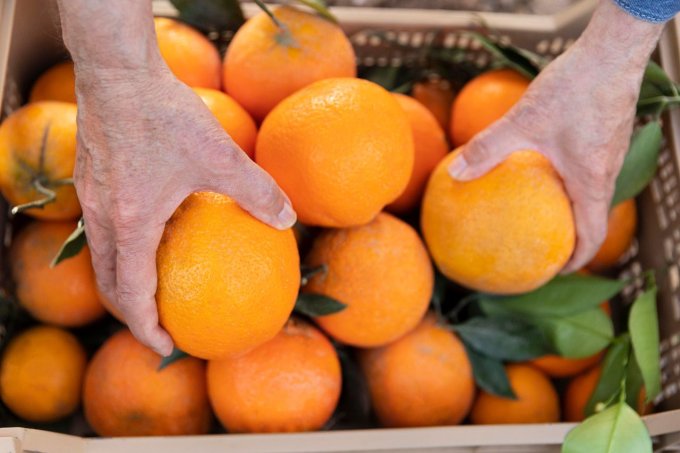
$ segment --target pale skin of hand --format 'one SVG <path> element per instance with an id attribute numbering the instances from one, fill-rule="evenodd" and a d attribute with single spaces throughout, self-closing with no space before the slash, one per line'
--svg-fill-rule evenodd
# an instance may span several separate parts
<path id="1" fill-rule="evenodd" d="M 563 271 L 567 273 L 580 269 L 594 256 L 606 235 L 608 214 L 617 176 L 628 148 L 633 126 L 640 85 L 648 59 L 658 41 L 664 26 L 638 20 L 619 8 L 610 0 L 600 0 L 593 17 L 584 33 L 564 54 L 548 65 L 532 83 L 523 98 L 502 118 L 465 145 L 460 156 L 449 166 L 449 172 L 454 179 L 466 181 L 480 177 L 500 163 L 512 152 L 523 149 L 532 149 L 546 155 L 562 178 L 573 207 L 577 239 L 575 251 Z"/>
<path id="2" fill-rule="evenodd" d="M 88 242 L 99 289 L 114 306 L 119 309 L 136 338 L 162 355 L 170 354 L 174 345 L 167 332 L 160 326 L 155 299 L 157 281 L 156 252 L 166 222 L 185 198 L 193 192 L 210 191 L 226 194 L 257 218 L 281 230 L 293 226 L 296 217 L 288 199 L 269 175 L 252 162 L 227 135 L 197 95 L 174 77 L 163 61 L 157 47 L 150 0 L 59 0 L 64 39 L 75 63 L 78 106 L 78 143 L 75 184 L 82 208 Z"/>

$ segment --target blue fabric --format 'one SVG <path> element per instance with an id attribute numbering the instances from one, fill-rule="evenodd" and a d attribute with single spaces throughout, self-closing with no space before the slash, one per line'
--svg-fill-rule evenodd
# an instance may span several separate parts
<path id="1" fill-rule="evenodd" d="M 675 16 L 680 10 L 680 0 L 613 0 L 617 5 L 634 16 L 638 18 L 649 22 L 658 23 L 666 22 Z"/>

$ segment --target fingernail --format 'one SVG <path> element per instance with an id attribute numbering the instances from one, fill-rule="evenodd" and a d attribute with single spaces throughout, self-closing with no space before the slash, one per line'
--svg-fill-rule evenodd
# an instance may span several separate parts
<path id="1" fill-rule="evenodd" d="M 455 158 L 451 165 L 449 166 L 448 171 L 451 177 L 458 180 L 463 179 L 466 171 L 469 167 L 463 155 L 459 155 L 459 156 Z"/>
<path id="2" fill-rule="evenodd" d="M 289 202 L 285 202 L 283 208 L 277 216 L 277 222 L 282 229 L 290 228 L 294 225 L 297 219 L 296 214 Z"/>

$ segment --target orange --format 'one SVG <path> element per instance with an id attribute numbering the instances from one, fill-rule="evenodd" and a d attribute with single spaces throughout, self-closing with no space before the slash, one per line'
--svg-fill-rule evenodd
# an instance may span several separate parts
<path id="1" fill-rule="evenodd" d="M 550 380 L 542 372 L 531 366 L 522 364 L 512 364 L 506 366 L 507 375 L 512 389 L 517 399 L 507 399 L 481 391 L 473 406 L 471 414 L 471 420 L 473 424 L 512 424 L 553 423 L 559 421 L 560 411 L 558 395 Z"/>
<path id="2" fill-rule="evenodd" d="M 188 25 L 169 18 L 155 17 L 154 22 L 157 39 L 161 55 L 170 69 L 179 80 L 191 87 L 201 87 L 219 90 L 221 86 L 220 69 L 221 63 L 217 48 L 201 33 Z"/>
<path id="3" fill-rule="evenodd" d="M 602 353 L 598 353 L 589 357 L 574 359 L 576 358 L 567 358 L 556 355 L 547 355 L 533 360 L 530 363 L 551 377 L 558 378 L 570 377 L 578 374 L 590 368 L 599 362 L 602 357 Z"/>
<path id="4" fill-rule="evenodd" d="M 302 290 L 307 293 L 323 294 L 347 305 L 342 312 L 316 318 L 316 322 L 330 335 L 343 343 L 363 347 L 378 347 L 394 341 L 415 327 L 421 320 L 428 306 L 434 285 L 433 269 L 425 248 L 417 234 L 409 225 L 388 214 L 381 213 L 369 224 L 359 227 L 324 231 L 317 237 L 305 262 L 310 268 L 326 264 L 328 272 L 316 274 Z"/>
<path id="5" fill-rule="evenodd" d="M 434 260 L 441 272 L 452 280 L 479 291 L 498 294 L 515 294 L 530 291 L 542 285 L 556 275 L 571 257 L 575 242 L 575 230 L 570 200 L 564 190 L 561 179 L 548 160 L 537 152 L 525 150 L 512 153 L 506 160 L 485 175 L 473 181 L 463 182 L 452 179 L 446 170 L 459 151 L 448 155 L 436 168 L 430 179 L 424 196 L 421 215 L 422 232 Z"/>
<path id="6" fill-rule="evenodd" d="M 161 325 L 168 331 L 178 348 L 194 356 L 208 359 L 223 358 L 245 352 L 273 338 L 286 322 L 294 306 L 300 282 L 299 260 L 296 242 L 292 230 L 279 231 L 261 222 L 242 209 L 228 196 L 204 192 L 188 196 L 166 225 L 157 253 L 158 285 L 156 297 Z"/>
<path id="7" fill-rule="evenodd" d="M 412 173 L 414 156 L 413 139 L 407 115 L 393 96 L 381 87 L 366 80 L 343 78 L 317 82 L 295 93 L 279 104 L 262 123 L 256 146 L 256 162 L 269 172 L 290 198 L 300 221 L 305 224 L 333 227 L 343 227 L 361 225 L 370 222 L 384 206 L 397 198 L 405 189 Z"/>
<path id="8" fill-rule="evenodd" d="M 10 340 L 0 363 L 0 395 L 6 406 L 23 419 L 33 422 L 53 422 L 73 413 L 80 403 L 82 383 L 86 365 L 86 352 L 71 333 L 58 328 L 46 326 L 37 326 L 23 332 Z"/>
<path id="9" fill-rule="evenodd" d="M 476 77 L 466 84 L 460 92 L 453 103 L 450 122 L 450 136 L 455 146 L 459 147 L 471 140 L 474 136 L 498 120 L 508 112 L 524 94 L 530 83 L 528 79 L 512 69 L 501 69 L 486 72 Z"/>
<path id="10" fill-rule="evenodd" d="M 157 436 L 203 434 L 209 431 L 211 416 L 205 381 L 205 364 L 198 359 L 190 357 L 182 358 L 160 370 L 161 356 L 139 343 L 128 330 L 124 329 L 110 337 L 95 354 L 86 372 L 83 393 L 84 416 L 96 433 L 104 437 L 133 436 Z"/>
<path id="11" fill-rule="evenodd" d="M 393 94 L 407 114 L 412 130 L 414 146 L 414 164 L 410 180 L 406 188 L 400 196 L 386 208 L 389 210 L 398 213 L 410 211 L 418 205 L 421 199 L 430 174 L 436 166 L 444 157 L 449 150 L 444 132 L 428 109 L 415 99 L 401 94 Z"/>
<path id="12" fill-rule="evenodd" d="M 292 318 L 272 340 L 243 355 L 234 358 L 210 361 L 208 365 L 207 381 L 210 400 L 218 419 L 229 432 L 286 432 L 318 430 L 331 418 L 339 399 L 341 388 L 341 367 L 336 351 L 328 339 L 315 328 L 305 322 Z"/>
<path id="13" fill-rule="evenodd" d="M 72 178 L 75 163 L 76 145 L 76 104 L 46 101 L 29 104 L 11 114 L 0 126 L 0 191 L 11 204 L 18 205 L 43 199 L 47 197 L 36 190 L 36 182 L 56 193 L 55 201 L 46 205 L 43 209 L 33 208 L 24 212 L 34 217 L 47 220 L 68 220 L 77 218 L 81 213 L 75 189 L 65 180 Z"/>
<path id="14" fill-rule="evenodd" d="M 412 90 L 412 96 L 426 107 L 433 115 L 436 119 L 442 130 L 448 129 L 449 125 L 452 106 L 455 96 L 448 82 L 440 80 L 430 80 L 416 83 L 415 83 Z"/>
<path id="15" fill-rule="evenodd" d="M 40 76 L 34 84 L 30 92 L 29 102 L 48 101 L 58 101 L 72 103 L 76 103 L 75 86 L 75 75 L 73 62 L 68 61 L 54 65 Z"/>
<path id="16" fill-rule="evenodd" d="M 628 199 L 615 206 L 611 211 L 608 218 L 608 226 L 606 238 L 597 253 L 586 267 L 593 272 L 605 271 L 615 266 L 629 249 L 635 236 L 637 225 L 637 211 L 634 199 Z"/>
<path id="17" fill-rule="evenodd" d="M 73 222 L 34 222 L 19 232 L 15 238 L 10 252 L 12 273 L 16 286 L 16 295 L 21 305 L 35 318 L 46 323 L 67 327 L 76 327 L 85 325 L 104 315 L 105 311 L 98 297 L 89 249 L 86 245 L 78 255 L 63 261 L 53 268 L 49 266 L 65 241 L 77 226 Z"/>
<path id="18" fill-rule="evenodd" d="M 283 99 L 315 81 L 336 77 L 356 77 L 355 55 L 351 44 L 339 26 L 313 14 L 285 6 L 274 9 L 273 15 L 285 26 L 287 36 L 283 36 L 272 20 L 263 11 L 250 19 L 237 31 L 226 52 L 223 67 L 223 81 L 225 90 L 259 122 Z"/>
<path id="19" fill-rule="evenodd" d="M 360 363 L 366 377 L 374 409 L 382 425 L 389 427 L 409 427 L 451 425 L 459 424 L 467 415 L 473 402 L 475 391 L 475 384 L 470 363 L 463 345 L 456 335 L 447 329 L 438 325 L 433 316 L 428 316 L 415 329 L 391 344 L 375 349 L 360 351 Z"/>
<path id="20" fill-rule="evenodd" d="M 198 88 L 193 89 L 200 97 L 213 114 L 224 129 L 239 147 L 250 157 L 254 157 L 257 129 L 255 122 L 245 110 L 229 96 L 217 90 Z"/>

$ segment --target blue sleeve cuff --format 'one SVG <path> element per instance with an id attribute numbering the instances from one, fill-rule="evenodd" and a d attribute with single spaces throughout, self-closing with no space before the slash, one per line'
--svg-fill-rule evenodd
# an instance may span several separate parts
<path id="1" fill-rule="evenodd" d="M 653 23 L 662 23 L 667 21 L 674 17 L 680 10 L 680 0 L 613 0 L 617 5 L 635 17 Z"/>

